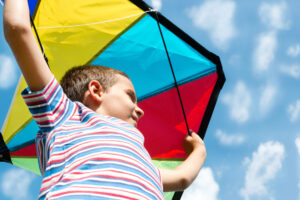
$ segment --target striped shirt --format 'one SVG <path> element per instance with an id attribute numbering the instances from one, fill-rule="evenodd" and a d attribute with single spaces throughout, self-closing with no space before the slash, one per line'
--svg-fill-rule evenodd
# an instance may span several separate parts
<path id="1" fill-rule="evenodd" d="M 163 199 L 162 184 L 161 176 L 158 168 L 153 165 L 151 158 L 144 146 L 144 137 L 135 127 L 122 120 L 112 117 L 99 115 L 79 102 L 73 102 L 67 98 L 62 89 L 54 77 L 51 81 L 43 90 L 36 92 L 30 92 L 28 88 L 23 91 L 22 95 L 34 119 L 37 123 L 40 129 L 36 139 L 36 143 L 40 167 L 43 178 L 39 199 L 136 199 L 140 200 L 145 199 Z"/>

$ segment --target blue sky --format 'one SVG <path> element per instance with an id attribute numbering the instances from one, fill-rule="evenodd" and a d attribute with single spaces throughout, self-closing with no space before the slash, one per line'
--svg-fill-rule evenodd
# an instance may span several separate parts
<path id="1" fill-rule="evenodd" d="M 227 80 L 221 93 L 207 131 L 205 140 L 208 156 L 204 166 L 194 183 L 184 194 L 184 199 L 197 199 L 213 200 L 242 199 L 300 199 L 300 170 L 299 166 L 300 148 L 300 95 L 299 91 L 300 75 L 300 11 L 300 0 L 259 0 L 245 1 L 223 0 L 147 0 L 146 2 L 157 8 L 164 15 L 209 50 L 220 56 Z M 0 163 L 0 199 L 37 199 L 41 178 L 33 174 L 7 164 Z M 20 73 L 9 49 L 4 40 L 1 25 L 0 30 L 0 127 L 2 125 Z M 2 25 L 2 6 L 0 6 L 0 18 Z"/>

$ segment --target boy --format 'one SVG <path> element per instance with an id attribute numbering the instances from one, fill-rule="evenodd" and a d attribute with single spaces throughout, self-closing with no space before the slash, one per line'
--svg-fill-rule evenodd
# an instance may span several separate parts
<path id="1" fill-rule="evenodd" d="M 14 54 L 29 88 L 23 92 L 24 99 L 40 129 L 36 139 L 40 168 L 43 175 L 43 179 L 39 199 L 163 199 L 163 191 L 176 191 L 183 190 L 189 186 L 197 175 L 206 157 L 205 147 L 203 142 L 198 135 L 193 132 L 185 138 L 184 145 L 188 157 L 183 163 L 173 170 L 155 168 L 143 144 L 143 136 L 136 128 L 138 121 L 145 113 L 138 107 L 134 88 L 129 78 L 123 72 L 99 66 L 82 66 L 71 69 L 64 77 L 61 82 L 64 92 L 53 76 L 47 65 L 31 31 L 31 27 L 28 14 L 29 10 L 26 0 L 6 0 L 4 7 L 4 31 L 6 39 Z"/>

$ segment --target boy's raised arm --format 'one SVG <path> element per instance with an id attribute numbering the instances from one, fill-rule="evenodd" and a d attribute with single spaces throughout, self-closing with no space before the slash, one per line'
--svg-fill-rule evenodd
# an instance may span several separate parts
<path id="1" fill-rule="evenodd" d="M 179 166 L 172 170 L 166 169 L 160 169 L 162 177 L 163 185 L 164 192 L 171 191 L 182 191 L 186 189 L 194 180 L 198 174 L 206 158 L 206 152 L 204 143 L 200 137 L 196 133 L 192 132 L 190 136 L 186 136 L 185 140 L 183 145 L 188 156 L 185 161 L 182 162 Z"/>
<path id="2" fill-rule="evenodd" d="M 43 89 L 48 83 L 52 79 L 52 74 L 42 54 L 34 36 L 31 29 L 29 10 L 27 0 L 5 0 L 4 7 L 3 17 L 3 21 L 4 31 L 5 37 L 12 50 L 21 70 L 26 81 L 31 91 L 37 91 Z"/>

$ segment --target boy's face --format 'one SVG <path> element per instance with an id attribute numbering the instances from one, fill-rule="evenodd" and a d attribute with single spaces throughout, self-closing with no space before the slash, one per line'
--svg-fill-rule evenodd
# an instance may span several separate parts
<path id="1" fill-rule="evenodd" d="M 143 110 L 140 109 L 137 105 L 137 100 L 133 84 L 129 79 L 121 75 L 117 74 L 117 82 L 113 86 L 109 88 L 102 94 L 101 99 L 102 99 L 101 104 L 101 114 L 107 115 L 109 116 L 116 117 L 123 120 L 136 127 L 138 121 L 144 114 Z"/>

